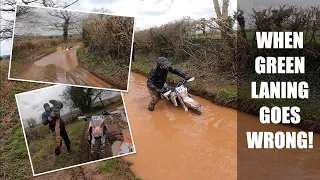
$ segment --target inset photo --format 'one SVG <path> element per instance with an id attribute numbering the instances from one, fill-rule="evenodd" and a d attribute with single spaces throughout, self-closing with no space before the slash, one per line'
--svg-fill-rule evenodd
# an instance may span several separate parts
<path id="1" fill-rule="evenodd" d="M 55 171 L 82 165 L 88 163 L 135 153 L 135 149 L 123 99 L 121 92 L 98 89 L 60 85 L 53 86 L 27 92 L 16 94 L 16 99 L 32 169 L 34 176 L 39 175 Z"/>
<path id="2" fill-rule="evenodd" d="M 16 17 L 14 27 L 14 33 L 9 74 L 8 77 L 11 80 L 17 80 L 55 84 L 76 85 L 83 87 L 92 87 L 124 91 L 128 91 L 128 83 L 133 40 L 134 17 L 131 17 L 91 12 L 83 12 L 71 10 L 17 5 L 16 10 Z"/>

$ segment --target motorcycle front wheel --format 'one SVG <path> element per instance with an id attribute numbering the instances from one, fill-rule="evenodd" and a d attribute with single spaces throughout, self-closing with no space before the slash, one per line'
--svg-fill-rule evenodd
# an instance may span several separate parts
<path id="1" fill-rule="evenodd" d="M 192 108 L 192 109 L 196 114 L 201 115 L 202 113 L 200 109 L 196 108 Z"/>
<path id="2" fill-rule="evenodd" d="M 93 156 L 93 160 L 97 160 L 100 159 L 100 153 L 101 139 L 99 138 L 97 139 L 95 139 L 94 151 L 92 155 Z"/>

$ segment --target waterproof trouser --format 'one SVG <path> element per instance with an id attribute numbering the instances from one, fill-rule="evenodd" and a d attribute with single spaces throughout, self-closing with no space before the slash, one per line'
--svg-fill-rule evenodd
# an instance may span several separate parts
<path id="1" fill-rule="evenodd" d="M 151 96 L 151 100 L 148 106 L 148 108 L 150 111 L 154 110 L 155 106 L 159 101 L 161 98 L 159 93 L 150 89 L 149 87 L 148 89 Z"/>
<path id="2" fill-rule="evenodd" d="M 60 154 L 60 150 L 62 143 L 62 139 L 63 139 L 68 150 L 70 149 L 70 141 L 64 125 L 64 123 L 60 118 L 59 122 L 57 119 L 55 131 L 56 135 L 56 144 L 57 146 L 55 150 L 55 154 L 58 155 Z"/>

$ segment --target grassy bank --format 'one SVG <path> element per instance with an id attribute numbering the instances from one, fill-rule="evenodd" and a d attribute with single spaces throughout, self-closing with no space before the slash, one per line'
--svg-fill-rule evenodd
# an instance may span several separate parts
<path id="1" fill-rule="evenodd" d="M 1 154 L 0 161 L 0 176 L 4 178 L 5 179 L 26 179 L 26 178 L 31 176 L 31 168 L 27 150 L 21 125 L 22 124 L 18 123 L 15 126 L 11 127 L 11 132 L 10 134 L 6 134 L 3 138 L 7 138 L 6 140 L 2 140 L 0 150 Z M 1 128 L 5 125 L 1 123 Z"/>
<path id="2" fill-rule="evenodd" d="M 88 121 L 76 121 L 66 125 L 66 130 L 68 133 L 69 138 L 71 142 L 72 152 L 71 154 L 66 151 L 66 147 L 63 140 L 63 144 L 61 148 L 61 154 L 57 157 L 54 152 L 55 146 L 55 135 L 51 132 L 47 132 L 48 127 L 41 124 L 34 128 L 29 131 L 32 131 L 38 128 L 42 130 L 42 134 L 43 133 L 47 134 L 45 136 L 39 139 L 31 141 L 29 139 L 33 139 L 37 137 L 28 137 L 28 140 L 29 149 L 35 173 L 40 173 L 79 164 L 85 162 L 83 158 L 83 152 L 86 150 L 84 145 L 83 136 L 84 129 L 88 126 Z"/>
<path id="3" fill-rule="evenodd" d="M 25 82 L 9 81 L 7 80 L 7 76 L 9 65 L 9 60 L 8 59 L 0 61 L 0 77 L 1 87 L 0 98 L 2 103 L 0 105 L 0 117 L 1 121 L 0 125 L 0 129 L 2 133 L 0 140 L 1 145 L 0 150 L 1 157 L 0 158 L 0 177 L 3 177 L 5 179 L 26 179 L 32 176 L 30 163 L 25 142 L 19 117 L 15 99 L 15 94 L 44 87 L 49 86 L 44 84 L 32 83 Z"/>
<path id="4" fill-rule="evenodd" d="M 130 169 L 131 163 L 122 159 L 118 158 L 114 158 L 116 159 L 111 159 L 104 162 L 99 166 L 99 171 L 100 173 L 105 175 L 106 179 L 114 179 L 133 180 L 143 180 L 140 178 L 136 178 L 135 176 Z"/>
<path id="5" fill-rule="evenodd" d="M 38 179 L 33 177 L 31 170 L 31 167 L 20 121 L 15 99 L 15 94 L 49 86 L 51 85 L 46 84 L 34 83 L 15 81 L 8 81 L 7 79 L 9 64 L 9 59 L 0 60 L 0 80 L 1 84 L 0 95 L 1 102 L 0 107 L 0 129 L 2 133 L 0 139 L 0 177 L 8 180 L 33 179 Z M 99 174 L 103 177 L 111 176 L 115 179 L 136 179 L 129 167 L 131 165 L 122 159 L 118 158 L 117 163 L 114 170 L 110 171 L 109 173 L 97 170 L 97 174 Z M 69 170 L 65 170 L 37 177 L 40 179 L 54 179 L 71 177 L 70 178 L 78 177 L 81 178 L 88 177 L 88 179 L 93 178 L 83 169 L 90 169 L 90 165 L 86 165 Z M 97 163 L 94 163 L 98 166 L 103 166 L 108 161 L 104 161 Z M 130 178 L 126 178 L 125 174 L 131 174 Z M 82 124 L 74 124 L 74 128 L 75 128 Z M 50 148 L 47 152 L 47 154 L 52 153 Z M 50 140 L 44 141 L 44 143 L 50 143 Z M 49 127 L 42 126 L 47 130 Z M 120 174 L 122 170 L 125 173 Z M 116 167 L 122 168 L 120 170 Z M 75 134 L 70 135 L 74 136 Z"/>
<path id="6" fill-rule="evenodd" d="M 110 59 L 102 58 L 87 51 L 82 47 L 77 50 L 77 55 L 80 66 L 84 67 L 85 68 L 94 74 L 103 79 L 110 84 L 115 87 L 121 89 L 126 90 L 127 88 L 129 65 L 129 63 L 119 63 Z"/>

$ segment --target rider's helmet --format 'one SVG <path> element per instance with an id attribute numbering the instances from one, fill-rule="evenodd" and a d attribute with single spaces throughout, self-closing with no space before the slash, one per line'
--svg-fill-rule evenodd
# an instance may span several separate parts
<path id="1" fill-rule="evenodd" d="M 44 103 L 43 106 L 45 109 L 47 105 L 48 106 L 50 105 L 48 103 Z"/>
<path id="2" fill-rule="evenodd" d="M 165 67 L 169 68 L 173 65 L 171 63 L 167 58 L 163 57 L 159 57 L 157 60 L 157 66 L 161 67 L 162 66 L 167 66 Z"/>

